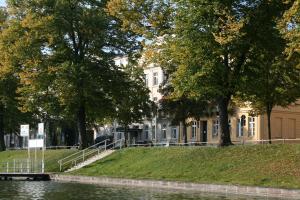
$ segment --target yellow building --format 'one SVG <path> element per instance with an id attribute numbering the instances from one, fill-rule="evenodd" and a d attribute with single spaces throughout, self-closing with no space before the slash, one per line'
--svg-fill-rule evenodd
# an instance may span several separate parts
<path id="1" fill-rule="evenodd" d="M 263 140 L 268 140 L 268 124 L 266 115 L 250 116 L 249 112 L 251 108 L 236 108 L 235 114 L 229 117 L 229 123 L 231 135 L 231 140 L 236 143 L 253 142 L 257 142 Z M 296 102 L 298 103 L 293 104 L 286 108 L 279 107 L 275 107 L 272 112 L 271 119 L 271 124 L 272 138 L 273 142 L 295 142 L 290 139 L 299 139 L 300 143 L 300 101 Z M 220 135 L 220 128 L 218 116 L 214 116 L 216 117 L 202 118 L 199 120 L 189 120 L 189 125 L 187 128 L 187 138 L 188 142 L 193 142 L 198 143 L 202 142 L 213 143 L 218 143 Z M 180 126 L 180 137 L 178 138 L 178 142 L 183 142 L 183 130 Z M 245 118 L 244 125 L 241 124 L 241 119 Z M 287 139 L 284 141 L 281 139 Z"/>

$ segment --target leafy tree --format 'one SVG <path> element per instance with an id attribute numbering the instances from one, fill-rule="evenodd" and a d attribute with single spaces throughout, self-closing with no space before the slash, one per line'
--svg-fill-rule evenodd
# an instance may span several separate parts
<path id="1" fill-rule="evenodd" d="M 160 102 L 161 106 L 160 110 L 164 112 L 169 114 L 172 120 L 172 124 L 177 125 L 182 124 L 183 126 L 183 142 L 187 144 L 187 133 L 186 131 L 188 124 L 186 120 L 189 118 L 194 118 L 199 119 L 200 117 L 207 116 L 208 112 L 206 112 L 208 109 L 208 103 L 204 101 L 199 101 L 187 98 L 186 96 L 182 96 L 181 98 L 177 98 L 175 99 L 168 97 L 165 96 Z"/>
<path id="2" fill-rule="evenodd" d="M 11 11 L 8 30 L 6 30 L 5 41 L 8 48 L 14 49 L 14 54 L 8 57 L 16 61 L 10 65 L 18 68 L 22 84 L 18 91 L 22 96 L 23 111 L 35 111 L 48 119 L 65 117 L 77 120 L 77 128 L 81 141 L 82 148 L 87 146 L 86 134 L 87 122 L 110 115 L 114 112 L 113 99 L 119 95 L 118 87 L 122 84 L 122 73 L 114 63 L 113 59 L 115 55 L 124 54 L 129 50 L 134 50 L 134 39 L 130 34 L 119 32 L 119 22 L 106 14 L 105 7 L 107 1 L 86 0 L 82 1 L 74 0 L 69 1 L 51 0 L 42 0 L 26 1 L 10 0 L 7 5 Z"/>
<path id="3" fill-rule="evenodd" d="M 125 81 L 122 86 L 120 91 L 121 91 L 120 95 L 116 100 L 115 105 L 116 103 L 116 118 L 120 124 L 124 125 L 125 145 L 127 145 L 128 137 L 128 126 L 135 122 L 140 122 L 146 117 L 150 117 L 153 107 L 153 102 L 150 101 L 149 93 L 149 89 L 145 86 L 144 79 L 143 69 L 135 64 L 131 62 L 128 65 L 124 66 Z"/>
<path id="4" fill-rule="evenodd" d="M 286 4 L 290 6 L 288 10 L 284 13 L 283 18 L 279 21 L 278 26 L 280 28 L 281 32 L 284 36 L 285 39 L 287 40 L 288 44 L 286 47 L 285 53 L 288 55 L 288 60 L 294 62 L 295 65 L 299 68 L 300 61 L 299 59 L 300 51 L 299 47 L 300 41 L 300 27 L 299 29 L 300 21 L 300 5 L 299 1 L 290 0 L 286 0 Z"/>
<path id="5" fill-rule="evenodd" d="M 163 67 L 171 67 L 173 72 L 171 75 L 174 88 L 174 95 L 181 96 L 184 94 L 192 98 L 206 99 L 212 102 L 216 102 L 219 110 L 221 138 L 219 142 L 220 146 L 232 145 L 228 123 L 228 107 L 232 99 L 240 90 L 239 84 L 242 78 L 249 75 L 245 73 L 245 68 L 249 60 L 249 53 L 259 48 L 265 49 L 270 48 L 272 44 L 276 45 L 276 38 L 272 36 L 276 28 L 275 20 L 279 18 L 287 6 L 281 1 L 277 0 L 261 0 L 257 1 L 251 0 L 213 0 L 215 1 L 205 0 L 196 1 L 190 0 L 183 1 L 177 0 L 146 0 L 138 1 L 116 0 L 110 0 L 108 7 L 110 13 L 123 21 L 123 27 L 141 34 L 148 39 L 154 50 L 154 55 L 158 54 L 158 60 L 165 64 Z M 161 43 L 154 42 L 160 37 Z"/>
<path id="6" fill-rule="evenodd" d="M 271 143 L 272 136 L 271 131 L 271 114 L 274 107 L 279 106 L 286 107 L 297 100 L 300 95 L 300 69 L 295 67 L 294 63 L 286 59 L 286 55 L 282 54 L 286 46 L 286 42 L 280 36 L 279 31 L 278 34 L 277 45 L 270 51 L 266 52 L 265 50 L 258 49 L 254 52 L 258 55 L 253 55 L 252 63 L 248 63 L 252 67 L 246 67 L 248 73 L 253 75 L 245 77 L 242 83 L 244 96 L 244 100 L 250 103 L 254 113 L 259 114 L 267 113 L 269 143 Z"/>

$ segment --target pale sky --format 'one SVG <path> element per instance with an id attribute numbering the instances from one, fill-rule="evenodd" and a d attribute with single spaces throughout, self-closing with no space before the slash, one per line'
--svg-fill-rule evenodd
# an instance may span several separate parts
<path id="1" fill-rule="evenodd" d="M 6 4 L 5 5 L 5 0 L 0 0 L 0 6 L 5 6 Z"/>

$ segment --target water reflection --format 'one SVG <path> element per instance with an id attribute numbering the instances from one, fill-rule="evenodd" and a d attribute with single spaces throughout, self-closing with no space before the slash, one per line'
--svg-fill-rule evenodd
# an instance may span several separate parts
<path id="1" fill-rule="evenodd" d="M 167 190 L 161 190 L 134 188 L 107 187 L 96 185 L 52 182 L 38 182 L 16 181 L 6 182 L 2 181 L 0 184 L 0 200 L 21 200 L 25 199 L 42 200 L 44 199 L 49 200 L 64 200 L 68 199 L 75 200 L 88 200 L 92 199 L 109 200 L 113 199 L 122 200 L 193 200 L 255 200 L 268 199 L 266 198 L 256 198 L 236 196 L 227 196 L 221 195 L 217 196 L 210 194 L 204 194 Z"/>
<path id="2" fill-rule="evenodd" d="M 18 184 L 17 192 L 23 196 L 28 196 L 33 200 L 45 199 L 44 198 L 44 197 L 46 190 L 46 185 L 44 185 L 48 183 L 44 182 L 33 182 L 25 181 L 21 183 L 23 184 Z"/>

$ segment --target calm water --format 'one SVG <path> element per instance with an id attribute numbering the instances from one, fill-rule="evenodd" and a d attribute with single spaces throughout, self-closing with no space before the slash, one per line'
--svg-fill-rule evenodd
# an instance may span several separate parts
<path id="1" fill-rule="evenodd" d="M 68 199 L 73 200 L 89 200 L 93 199 L 108 200 L 114 199 L 127 200 L 162 200 L 160 199 L 169 200 L 194 200 L 198 199 L 203 200 L 259 200 L 265 198 L 254 198 L 230 196 L 231 197 L 219 196 L 214 196 L 210 194 L 188 193 L 177 192 L 179 191 L 145 189 L 141 189 L 114 187 L 105 187 L 97 185 L 71 183 L 49 182 L 7 181 L 0 181 L 0 200 L 22 200 L 27 199 L 38 200 L 42 199 L 51 200 L 64 200 Z"/>

